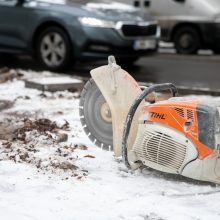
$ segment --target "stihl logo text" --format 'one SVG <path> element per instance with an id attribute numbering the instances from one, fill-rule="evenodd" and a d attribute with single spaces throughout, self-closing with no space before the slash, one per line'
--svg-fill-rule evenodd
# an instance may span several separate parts
<path id="1" fill-rule="evenodd" d="M 165 116 L 165 114 L 161 114 L 156 112 L 148 112 L 150 113 L 150 117 L 151 117 L 159 119 L 166 119 Z"/>

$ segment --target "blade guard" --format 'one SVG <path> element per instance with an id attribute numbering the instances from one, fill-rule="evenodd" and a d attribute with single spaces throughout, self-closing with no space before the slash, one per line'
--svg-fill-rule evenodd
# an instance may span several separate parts
<path id="1" fill-rule="evenodd" d="M 92 70 L 90 73 L 96 84 L 100 90 L 108 104 L 110 108 L 112 117 L 113 139 L 113 149 L 116 157 L 122 156 L 122 138 L 124 126 L 125 121 L 129 110 L 136 97 L 142 92 L 137 82 L 125 71 L 121 67 L 117 65 L 113 56 L 109 56 L 109 64 Z M 139 108 L 141 108 L 141 104 L 135 114 L 131 128 L 131 131 L 128 140 L 128 151 L 132 148 L 136 137 L 138 125 Z"/>

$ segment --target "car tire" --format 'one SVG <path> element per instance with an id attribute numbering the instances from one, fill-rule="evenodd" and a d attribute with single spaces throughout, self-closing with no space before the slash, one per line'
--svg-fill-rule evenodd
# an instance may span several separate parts
<path id="1" fill-rule="evenodd" d="M 174 43 L 177 53 L 182 54 L 196 54 L 198 51 L 200 47 L 201 43 L 201 40 L 198 31 L 192 27 L 182 27 L 177 30 L 174 35 Z"/>
<path id="2" fill-rule="evenodd" d="M 45 29 L 45 30 L 41 32 L 37 40 L 36 48 L 37 52 L 37 57 L 38 59 L 45 68 L 54 71 L 59 71 L 65 69 L 70 66 L 70 62 L 72 55 L 71 44 L 68 36 L 64 30 L 62 28 L 53 26 L 55 27 L 49 27 Z"/>
<path id="3" fill-rule="evenodd" d="M 113 135 L 112 128 L 111 115 L 110 110 L 102 94 L 93 79 L 90 79 L 85 85 L 82 91 L 79 106 L 79 112 L 81 123 L 85 132 L 91 141 L 96 145 L 102 148 L 107 150 L 111 149 L 112 151 L 113 141 Z M 107 114 L 106 111 L 110 111 Z"/>

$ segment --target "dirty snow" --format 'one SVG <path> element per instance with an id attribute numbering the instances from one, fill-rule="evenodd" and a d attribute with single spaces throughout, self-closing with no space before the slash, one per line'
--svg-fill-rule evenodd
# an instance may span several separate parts
<path id="1" fill-rule="evenodd" d="M 40 220 L 44 219 L 51 220 L 94 220 L 117 220 L 121 219 L 132 220 L 198 220 L 203 219 L 220 220 L 220 187 L 208 184 L 203 184 L 186 179 L 169 176 L 148 169 L 132 172 L 126 169 L 120 159 L 114 158 L 113 153 L 108 151 L 103 151 L 91 143 L 82 130 L 79 119 L 78 110 L 78 94 L 69 92 L 43 93 L 37 90 L 24 88 L 24 83 L 21 79 L 0 84 L 0 99 L 6 99 L 14 102 L 14 106 L 0 113 L 0 126 L 9 121 L 8 128 L 15 127 L 21 128 L 27 119 L 29 124 L 43 118 L 49 120 L 57 125 L 56 129 L 51 129 L 43 133 L 35 126 L 33 131 L 28 131 L 24 139 L 10 139 L 0 140 L 0 201 L 1 219 L 6 220 L 20 219 L 25 220 Z M 73 166 L 65 169 L 51 165 L 54 157 L 60 165 L 68 160 Z M 68 134 L 68 140 L 64 142 L 56 142 L 57 128 L 60 132 Z M 30 72 L 24 73 L 26 78 L 36 77 L 39 73 Z M 29 158 L 21 157 L 23 150 L 29 154 Z M 41 73 L 41 76 L 51 76 L 50 72 Z M 67 122 L 68 126 L 61 127 Z M 41 160 L 40 164 L 35 162 Z M 30 152 L 29 147 L 33 148 Z M 16 152 L 18 153 L 10 158 Z"/>

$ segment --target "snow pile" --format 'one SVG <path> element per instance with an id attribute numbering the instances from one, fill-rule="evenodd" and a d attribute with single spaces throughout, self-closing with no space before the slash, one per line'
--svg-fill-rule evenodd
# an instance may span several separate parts
<path id="1" fill-rule="evenodd" d="M 113 153 L 108 151 L 103 151 L 92 144 L 83 132 L 79 119 L 78 110 L 78 94 L 68 92 L 44 93 L 40 91 L 24 88 L 24 82 L 20 80 L 13 80 L 0 85 L 0 99 L 10 100 L 15 105 L 11 108 L 0 112 L 0 201 L 1 219 L 8 220 L 20 219 L 25 220 L 37 219 L 58 220 L 70 220 L 74 219 L 85 220 L 91 219 L 102 220 L 118 220 L 122 219 L 131 220 L 192 220 L 209 219 L 216 220 L 220 219 L 219 200 L 220 190 L 219 186 L 196 182 L 183 178 L 164 174 L 147 169 L 132 172 L 126 169 L 121 160 L 114 158 Z M 24 73 L 24 77 L 36 77 L 39 73 L 28 72 Z M 47 73 L 40 73 L 44 75 L 52 75 Z"/>

